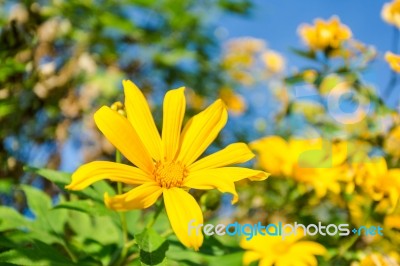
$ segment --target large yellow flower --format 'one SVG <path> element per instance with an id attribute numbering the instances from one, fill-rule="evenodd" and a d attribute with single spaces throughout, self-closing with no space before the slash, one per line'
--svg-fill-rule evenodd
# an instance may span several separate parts
<path id="1" fill-rule="evenodd" d="M 343 41 L 347 40 L 351 38 L 352 34 L 351 30 L 345 25 L 341 24 L 339 18 L 333 16 L 329 21 L 325 21 L 320 19 L 315 19 L 315 25 L 304 24 L 300 26 L 298 31 L 301 37 L 306 44 L 313 50 L 324 50 L 328 48 L 336 49 L 340 47 Z"/>
<path id="2" fill-rule="evenodd" d="M 202 245 L 203 239 L 202 234 L 188 236 L 187 228 L 189 221 L 193 219 L 198 223 L 203 223 L 203 216 L 199 206 L 193 197 L 188 193 L 188 189 L 215 189 L 233 194 L 232 204 L 238 200 L 234 182 L 247 178 L 254 180 L 264 180 L 268 176 L 265 172 L 239 167 L 224 167 L 231 164 L 243 163 L 255 157 L 245 143 L 234 143 L 215 153 L 196 161 L 214 140 L 227 121 L 227 111 L 222 101 L 218 100 L 188 121 L 185 127 L 181 130 L 185 109 L 184 88 L 169 90 L 164 99 L 162 136 L 158 132 L 149 107 L 143 94 L 131 81 L 123 81 L 127 118 L 115 111 L 105 106 L 101 107 L 94 115 L 96 125 L 105 136 L 134 166 L 102 161 L 91 162 L 80 167 L 72 176 L 72 182 L 66 188 L 73 190 L 80 190 L 85 188 L 98 180 L 105 179 L 137 186 L 125 194 L 110 197 L 105 193 L 105 202 L 108 207 L 120 211 L 147 208 L 155 203 L 159 197 L 163 195 L 166 210 L 172 228 L 179 239 L 185 246 L 197 249 Z"/>
<path id="3" fill-rule="evenodd" d="M 285 60 L 282 55 L 277 52 L 270 50 L 262 53 L 261 56 L 262 61 L 264 64 L 267 70 L 273 73 L 278 73 L 283 72 L 283 71 L 285 67 Z"/>
<path id="4" fill-rule="evenodd" d="M 347 157 L 347 144 L 344 142 L 331 143 L 320 138 L 314 139 L 291 139 L 287 141 L 278 136 L 269 136 L 251 143 L 251 148 L 259 153 L 258 162 L 261 167 L 274 175 L 294 178 L 295 180 L 313 186 L 318 197 L 324 197 L 328 190 L 338 194 L 340 191 L 340 181 L 347 182 L 351 177 L 347 172 L 345 161 Z"/>
<path id="5" fill-rule="evenodd" d="M 246 250 L 243 257 L 243 264 L 248 266 L 251 262 L 259 260 L 259 266 L 270 266 L 274 265 L 285 266 L 311 266 L 318 265 L 315 255 L 323 255 L 326 253 L 326 249 L 321 244 L 311 241 L 299 241 L 304 235 L 303 231 L 300 228 L 296 233 L 287 237 L 283 240 L 281 236 L 261 235 L 255 235 L 250 241 L 243 238 L 240 245 Z"/>
<path id="6" fill-rule="evenodd" d="M 397 27 L 400 28 L 400 0 L 396 0 L 390 3 L 386 3 L 383 7 L 382 12 L 381 14 L 384 21 Z"/>

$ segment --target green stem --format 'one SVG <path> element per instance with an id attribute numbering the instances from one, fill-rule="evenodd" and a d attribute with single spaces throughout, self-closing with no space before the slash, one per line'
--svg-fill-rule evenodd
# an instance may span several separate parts
<path id="1" fill-rule="evenodd" d="M 172 229 L 168 229 L 163 233 L 160 235 L 165 238 L 174 233 Z"/>
<path id="2" fill-rule="evenodd" d="M 147 229 L 151 228 L 154 224 L 155 222 L 162 210 L 164 205 L 163 203 L 163 199 L 161 199 L 161 200 L 156 208 L 156 211 L 153 216 L 148 223 L 146 227 Z"/>
<path id="3" fill-rule="evenodd" d="M 127 245 L 129 240 L 128 238 L 128 234 L 126 216 L 124 212 L 119 212 L 122 230 L 122 235 L 123 243 L 121 252 L 118 260 L 116 264 L 117 265 L 123 265 L 124 262 L 126 258 L 130 246 Z M 118 182 L 117 185 L 117 193 L 119 194 L 123 194 L 122 183 Z M 121 154 L 117 149 L 116 154 L 116 161 L 117 163 L 121 163 Z"/>
<path id="4" fill-rule="evenodd" d="M 77 261 L 77 259 L 73 252 L 70 250 L 67 243 L 65 243 L 64 248 L 67 253 L 70 257 L 73 262 L 76 263 Z"/>

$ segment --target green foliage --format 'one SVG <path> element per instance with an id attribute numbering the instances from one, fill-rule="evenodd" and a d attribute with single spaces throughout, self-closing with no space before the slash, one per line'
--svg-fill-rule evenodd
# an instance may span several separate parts
<path id="1" fill-rule="evenodd" d="M 140 250 L 140 259 L 143 265 L 168 265 L 166 257 L 165 259 L 165 254 L 168 249 L 168 243 L 165 238 L 162 237 L 151 228 L 150 229 L 146 229 L 141 233 L 136 235 L 135 238 Z"/>
<path id="2" fill-rule="evenodd" d="M 210 13 L 232 12 L 240 14 L 246 13 L 251 6 L 249 0 L 229 1 L 197 1 L 193 0 L 185 1 L 168 0 L 158 1 L 119 1 L 114 0 L 97 3 L 90 1 L 25 1 L 21 2 L 7 1 L 0 2 L 1 17 L 0 24 L 0 123 L 8 126 L 0 128 L 0 175 L 16 178 L 22 171 L 30 147 L 50 142 L 64 142 L 63 133 L 68 132 L 70 126 L 90 118 L 92 108 L 118 100 L 123 100 L 120 93 L 121 80 L 129 78 L 142 87 L 147 94 L 158 93 L 179 85 L 195 88 L 200 95 L 216 95 L 217 89 L 222 86 L 220 61 L 216 60 L 219 48 L 214 33 L 217 26 L 210 19 Z M 21 151 L 14 147 L 6 148 L 4 142 L 5 138 L 12 138 L 18 143 L 24 143 L 28 151 Z M 58 148 L 53 155 L 60 155 Z M 100 148 L 98 156 L 104 155 Z"/>

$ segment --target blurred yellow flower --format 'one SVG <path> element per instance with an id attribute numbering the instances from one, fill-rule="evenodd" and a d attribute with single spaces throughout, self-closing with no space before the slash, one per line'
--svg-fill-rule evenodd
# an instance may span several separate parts
<path id="1" fill-rule="evenodd" d="M 379 202 L 377 209 L 381 212 L 391 213 L 397 206 L 400 196 L 400 169 L 388 169 L 385 159 L 380 157 L 375 158 L 367 162 L 357 163 L 353 165 L 355 172 L 355 183 L 359 186 L 375 201 Z"/>
<path id="2" fill-rule="evenodd" d="M 246 37 L 247 38 L 239 38 L 231 40 L 227 43 L 223 59 L 222 60 L 222 66 L 226 69 L 228 74 L 232 77 L 232 79 L 246 86 L 252 85 L 254 81 L 254 76 L 249 72 L 255 64 L 257 54 L 264 50 L 266 45 L 264 41 L 259 39 Z"/>
<path id="3" fill-rule="evenodd" d="M 384 223 L 385 227 L 393 229 L 400 229 L 400 214 L 394 214 L 390 215 L 387 215 L 384 219 Z"/>
<path id="4" fill-rule="evenodd" d="M 327 75 L 323 78 L 319 86 L 319 90 L 321 94 L 326 96 L 327 95 L 338 85 L 344 82 L 344 79 L 337 74 L 335 73 Z"/>
<path id="5" fill-rule="evenodd" d="M 348 201 L 348 208 L 350 216 L 352 223 L 359 226 L 369 224 L 369 219 L 370 208 L 372 200 L 364 195 L 361 195 L 354 193 L 351 195 L 351 199 L 352 200 Z"/>
<path id="6" fill-rule="evenodd" d="M 205 97 L 195 93 L 196 92 L 192 89 L 188 88 L 186 91 L 186 98 L 188 106 L 189 106 L 195 110 L 200 110 L 204 108 L 206 104 L 206 100 Z"/>
<path id="7" fill-rule="evenodd" d="M 387 138 L 385 139 L 384 144 L 384 148 L 387 153 L 397 158 L 399 158 L 400 156 L 400 126 L 397 126 L 391 130 Z"/>
<path id="8" fill-rule="evenodd" d="M 385 53 L 385 59 L 386 61 L 389 65 L 391 69 L 395 72 L 400 73 L 400 55 L 395 54 L 389 51 Z"/>
<path id="9" fill-rule="evenodd" d="M 320 19 L 316 19 L 314 25 L 305 24 L 300 26 L 298 31 L 301 37 L 306 44 L 313 50 L 324 50 L 329 48 L 336 49 L 340 47 L 342 43 L 352 37 L 352 33 L 350 29 L 345 25 L 341 24 L 339 18 L 333 16 L 330 20 L 326 21 Z"/>
<path id="10" fill-rule="evenodd" d="M 186 102 L 183 88 L 171 90 L 165 95 L 163 107 L 163 124 L 161 137 L 154 122 L 150 109 L 142 92 L 130 81 L 123 81 L 127 118 L 108 107 L 103 106 L 95 113 L 94 118 L 97 126 L 106 137 L 134 166 L 111 162 L 101 161 L 93 162 L 83 165 L 73 173 L 71 182 L 66 188 L 73 190 L 82 190 L 98 180 L 105 179 L 137 186 L 126 193 L 112 197 L 105 193 L 105 202 L 108 207 L 120 211 L 126 211 L 132 209 L 143 209 L 152 206 L 162 194 L 164 199 L 165 208 L 173 230 L 181 242 L 188 247 L 193 247 L 196 251 L 203 243 L 203 234 L 188 236 L 187 225 L 193 218 L 199 223 L 203 223 L 203 216 L 200 208 L 195 199 L 188 193 L 189 189 L 215 189 L 233 194 L 232 204 L 239 199 L 233 183 L 248 177 L 252 180 L 264 180 L 269 176 L 265 172 L 239 167 L 224 167 L 228 165 L 245 162 L 255 156 L 244 143 L 235 143 L 228 146 L 224 149 L 196 161 L 212 142 L 227 122 L 227 112 L 222 101 L 218 100 L 211 105 L 205 110 L 192 118 L 181 131 Z"/>
<path id="11" fill-rule="evenodd" d="M 245 100 L 241 95 L 234 93 L 232 89 L 228 88 L 222 88 L 219 93 L 219 97 L 223 100 L 227 107 L 229 111 L 230 111 L 234 114 L 241 115 L 247 108 Z"/>
<path id="12" fill-rule="evenodd" d="M 254 53 L 259 52 L 264 49 L 265 49 L 266 44 L 263 40 L 251 37 L 245 37 L 241 38 L 237 38 L 232 40 L 228 42 L 227 47 L 227 49 L 231 51 L 232 52 L 237 52 L 250 53 L 250 54 Z"/>
<path id="13" fill-rule="evenodd" d="M 312 84 L 317 80 L 318 76 L 318 72 L 313 69 L 308 69 L 303 72 L 303 78 L 305 82 Z"/>
<path id="14" fill-rule="evenodd" d="M 395 258 L 391 256 L 378 253 L 372 253 L 361 260 L 361 262 L 357 265 L 362 266 L 399 266 L 398 262 Z"/>
<path id="15" fill-rule="evenodd" d="M 303 232 L 300 228 L 295 234 L 286 237 L 283 241 L 281 236 L 272 236 L 268 235 L 264 236 L 257 234 L 251 240 L 242 239 L 240 244 L 242 248 L 246 250 L 243 257 L 243 264 L 247 265 L 259 259 L 259 265 L 264 266 L 270 266 L 274 265 L 285 266 L 314 266 L 318 265 L 317 259 L 314 256 L 326 254 L 327 250 L 320 244 L 312 241 L 298 241 L 305 236 Z"/>
<path id="16" fill-rule="evenodd" d="M 249 86 L 253 84 L 254 83 L 254 79 L 252 75 L 246 71 L 238 70 L 237 71 L 236 69 L 229 72 L 234 80 L 242 84 L 242 85 Z"/>
<path id="17" fill-rule="evenodd" d="M 261 54 L 261 58 L 267 70 L 268 71 L 274 73 L 279 73 L 283 71 L 285 67 L 285 61 L 282 55 L 276 52 L 272 51 L 266 51 Z"/>
<path id="18" fill-rule="evenodd" d="M 328 141 L 324 141 L 320 138 L 316 139 L 291 139 L 287 141 L 278 136 L 269 136 L 251 143 L 250 147 L 259 153 L 258 164 L 273 175 L 289 177 L 293 178 L 297 181 L 307 184 L 313 187 L 318 197 L 324 197 L 328 190 L 337 194 L 341 191 L 340 184 L 341 181 L 347 182 L 351 177 L 348 173 L 347 165 L 344 163 L 347 158 L 347 143 L 342 141 L 332 143 Z"/>
<path id="19" fill-rule="evenodd" d="M 382 10 L 381 15 L 384 21 L 397 27 L 400 28 L 400 0 L 395 0 L 390 3 L 386 3 L 383 7 Z"/>

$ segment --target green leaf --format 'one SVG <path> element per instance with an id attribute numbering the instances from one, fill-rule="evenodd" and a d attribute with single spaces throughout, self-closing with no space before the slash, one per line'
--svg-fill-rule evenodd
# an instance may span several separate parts
<path id="1" fill-rule="evenodd" d="M 313 60 L 317 60 L 317 57 L 315 52 L 313 51 L 307 51 L 294 48 L 289 49 L 294 53 L 302 57 Z"/>
<path id="2" fill-rule="evenodd" d="M 9 207 L 1 206 L 0 207 L 0 231 L 3 231 L 13 229 L 20 229 L 29 226 L 29 222 L 19 213 L 14 209 Z"/>
<path id="3" fill-rule="evenodd" d="M 71 180 L 71 174 L 54 170 L 42 168 L 37 168 L 28 166 L 24 166 L 24 171 L 37 174 L 56 184 L 60 189 L 64 190 L 64 188 Z"/>
<path id="4" fill-rule="evenodd" d="M 25 166 L 24 170 L 28 172 L 34 173 L 41 176 L 50 181 L 55 183 L 61 190 L 66 191 L 65 186 L 71 182 L 71 174 L 50 169 L 30 167 L 31 166 Z M 67 191 L 69 192 L 85 198 L 90 198 L 99 201 L 103 202 L 103 193 L 100 193 L 94 189 L 89 187 L 81 191 Z M 104 184 L 99 186 L 99 191 L 101 191 L 101 186 L 102 186 L 104 190 Z"/>
<path id="5" fill-rule="evenodd" d="M 2 180 L 0 180 L 0 193 L 9 195 L 10 194 L 11 194 L 12 187 L 13 183 L 11 178 L 5 178 Z M 0 115 L 1 117 L 1 113 Z"/>
<path id="6" fill-rule="evenodd" d="M 304 78 L 302 73 L 298 73 L 298 74 L 293 75 L 285 78 L 285 83 L 287 83 L 289 85 L 293 85 L 295 84 L 304 82 Z"/>
<path id="7" fill-rule="evenodd" d="M 50 209 L 52 205 L 50 197 L 42 191 L 36 188 L 32 187 L 28 185 L 21 185 L 21 187 L 25 194 L 27 199 L 28 206 L 31 210 L 36 216 L 37 217 L 45 217 L 47 213 Z"/>
<path id="8" fill-rule="evenodd" d="M 168 243 L 165 238 L 161 237 L 157 232 L 150 228 L 151 229 L 146 229 L 142 233 L 135 236 L 137 242 L 140 249 L 140 259 L 143 265 L 167 265 L 165 254 L 168 249 Z"/>
<path id="9" fill-rule="evenodd" d="M 85 237 L 90 235 L 92 230 L 93 229 L 91 216 L 90 216 L 86 213 L 78 211 L 71 211 L 69 212 L 68 223 L 69 227 L 71 227 L 72 231 L 76 234 L 80 236 Z"/>
<path id="10" fill-rule="evenodd" d="M 131 210 L 126 212 L 125 213 L 125 214 L 127 222 L 128 231 L 133 235 L 134 235 L 134 232 L 139 232 L 143 231 L 144 227 L 145 226 L 143 221 L 141 220 L 142 218 L 142 211 L 138 210 Z"/>
<path id="11" fill-rule="evenodd" d="M 228 265 L 233 266 L 237 265 L 238 266 L 242 265 L 242 261 L 243 253 L 245 252 L 238 252 L 234 253 L 220 256 L 216 256 L 211 258 L 208 265 L 213 266 L 213 265 L 217 266 L 222 265 Z"/>
<path id="12" fill-rule="evenodd" d="M 113 212 L 110 210 L 102 204 L 98 202 L 91 200 L 79 200 L 75 201 L 63 202 L 55 206 L 54 209 L 67 209 L 74 210 L 94 215 L 109 215 Z"/>
<path id="13" fill-rule="evenodd" d="M 55 249 L 50 245 L 48 245 L 40 241 L 34 241 L 33 243 L 25 247 L 11 250 L 4 252 L 0 254 L 0 263 L 6 263 L 4 262 L 11 263 L 17 265 L 22 265 L 59 266 L 63 266 L 76 265 L 68 258 L 62 255 Z"/>
<path id="14" fill-rule="evenodd" d="M 113 196 L 115 195 L 115 191 L 111 185 L 107 182 L 103 180 L 97 182 L 92 185 L 93 188 L 99 195 L 103 195 L 107 192 L 109 196 Z"/>

